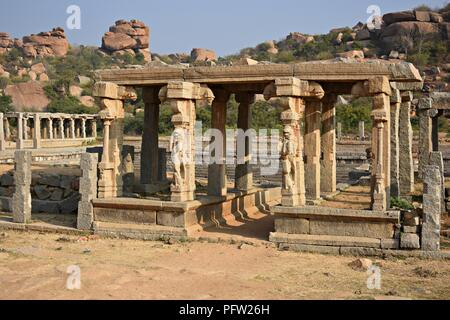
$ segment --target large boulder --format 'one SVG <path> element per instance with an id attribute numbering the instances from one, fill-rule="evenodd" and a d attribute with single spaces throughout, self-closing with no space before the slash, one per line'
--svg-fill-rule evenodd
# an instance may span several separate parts
<path id="1" fill-rule="evenodd" d="M 16 111 L 32 110 L 37 111 L 44 111 L 50 102 L 45 93 L 43 88 L 43 84 L 39 82 L 35 82 L 31 81 L 33 82 L 19 83 L 12 85 L 7 86 L 4 91 L 5 95 L 11 96 L 13 106 Z"/>
<path id="2" fill-rule="evenodd" d="M 10 38 L 9 34 L 4 32 L 0 32 L 0 47 L 3 48 L 12 48 L 14 45 L 14 40 L 11 38 Z"/>
<path id="3" fill-rule="evenodd" d="M 23 37 L 23 45 L 22 49 L 25 55 L 31 57 L 60 56 L 65 56 L 69 49 L 69 43 L 64 32 L 63 28 L 55 28 L 49 32 L 42 32 L 36 35 L 32 34 L 32 35 Z"/>
<path id="4" fill-rule="evenodd" d="M 150 42 L 150 29 L 143 22 L 136 20 L 127 21 L 125 20 L 117 20 L 114 26 L 109 27 L 109 32 L 106 32 L 102 39 L 102 47 L 101 49 L 112 54 L 120 51 L 118 54 L 119 56 L 126 52 L 125 50 L 133 50 L 133 54 L 139 53 L 143 54 L 146 61 L 151 61 L 151 55 L 149 50 Z"/>
<path id="5" fill-rule="evenodd" d="M 409 41 L 413 41 L 414 42 L 420 39 L 424 39 L 432 37 L 442 37 L 440 30 L 439 25 L 435 23 L 414 21 L 408 21 L 406 22 L 399 22 L 391 24 L 382 30 L 380 38 L 387 45 L 393 47 L 397 46 Z"/>
<path id="6" fill-rule="evenodd" d="M 291 32 L 287 37 L 286 39 L 289 40 L 295 41 L 296 43 L 303 44 L 311 42 L 314 42 L 314 37 L 312 36 L 305 35 L 301 33 L 297 32 Z"/>
<path id="7" fill-rule="evenodd" d="M 413 11 L 403 11 L 401 12 L 397 12 L 385 14 L 383 17 L 384 24 L 386 25 L 390 25 L 394 23 L 402 22 L 407 21 L 416 21 L 416 17 Z"/>
<path id="8" fill-rule="evenodd" d="M 213 50 L 198 48 L 194 48 L 191 52 L 191 58 L 194 62 L 207 61 L 213 61 L 217 60 L 217 56 L 215 52 Z"/>

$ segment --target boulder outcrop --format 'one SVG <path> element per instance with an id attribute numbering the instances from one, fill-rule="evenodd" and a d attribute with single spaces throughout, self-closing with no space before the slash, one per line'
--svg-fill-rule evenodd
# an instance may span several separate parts
<path id="1" fill-rule="evenodd" d="M 143 22 L 136 20 L 127 21 L 125 20 L 117 20 L 114 26 L 110 27 L 108 32 L 106 32 L 102 39 L 102 50 L 103 50 L 111 54 L 119 55 L 119 56 L 127 53 L 133 55 L 139 53 L 143 55 L 146 61 L 151 61 L 151 55 L 149 50 L 150 40 L 150 29 Z"/>
<path id="2" fill-rule="evenodd" d="M 22 43 L 22 50 L 26 56 L 36 58 L 36 57 L 55 56 L 65 56 L 69 49 L 69 43 L 63 29 L 58 27 L 49 32 L 42 32 L 36 35 L 33 34 L 28 36 L 23 37 Z"/>
<path id="3" fill-rule="evenodd" d="M 215 52 L 212 50 L 200 48 L 194 48 L 191 52 L 191 58 L 194 62 L 198 62 L 205 61 L 203 62 L 209 61 L 213 61 L 217 60 L 217 56 Z"/>
<path id="4" fill-rule="evenodd" d="M 45 93 L 41 82 L 32 81 L 24 83 L 19 83 L 12 85 L 8 85 L 4 91 L 5 95 L 11 96 L 12 100 L 12 104 L 15 111 L 33 110 L 34 111 L 44 111 L 50 102 Z"/>

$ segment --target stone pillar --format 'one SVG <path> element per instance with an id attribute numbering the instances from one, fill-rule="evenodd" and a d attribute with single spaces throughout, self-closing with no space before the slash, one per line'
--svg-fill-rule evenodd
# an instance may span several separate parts
<path id="1" fill-rule="evenodd" d="M 72 118 L 70 120 L 70 136 L 73 140 L 74 139 L 76 138 L 76 134 L 75 130 L 76 132 L 75 126 L 76 128 L 75 120 L 76 119 Z"/>
<path id="2" fill-rule="evenodd" d="M 92 200 L 97 198 L 97 181 L 98 159 L 98 154 L 84 153 L 81 156 L 80 167 L 82 171 L 82 175 L 80 179 L 80 190 L 81 198 L 78 205 L 77 228 L 81 230 L 90 230 L 92 226 L 94 216 L 93 209 Z"/>
<path id="3" fill-rule="evenodd" d="M 253 175 L 251 165 L 251 149 L 254 142 L 252 138 L 256 138 L 247 132 L 251 127 L 252 114 L 251 113 L 251 106 L 255 100 L 253 94 L 244 93 L 236 94 L 236 100 L 239 104 L 238 119 L 237 127 L 239 131 L 237 138 L 237 144 L 236 148 L 237 152 L 237 163 L 235 171 L 235 189 L 242 191 L 248 191 L 253 189 Z"/>
<path id="4" fill-rule="evenodd" d="M 87 136 L 86 131 L 86 120 L 87 119 L 83 118 L 81 120 L 81 126 L 82 138 L 85 139 L 86 139 Z"/>
<path id="5" fill-rule="evenodd" d="M 23 117 L 23 138 L 24 140 L 28 140 L 28 132 L 29 128 L 28 123 L 28 117 L 26 116 L 27 117 Z"/>
<path id="6" fill-rule="evenodd" d="M 212 104 L 211 129 L 215 129 L 216 132 L 221 134 L 222 138 L 222 143 L 219 141 L 212 141 L 210 146 L 215 145 L 214 152 L 211 152 L 210 159 L 216 163 L 210 163 L 208 167 L 208 195 L 213 196 L 227 196 L 226 156 L 226 125 L 227 103 L 230 97 L 230 92 L 223 90 L 214 90 L 215 99 Z M 211 138 L 216 140 L 216 137 Z"/>
<path id="7" fill-rule="evenodd" d="M 372 137 L 372 190 L 372 210 L 385 211 L 390 207 L 390 132 L 390 101 L 391 89 L 388 77 L 374 77 L 368 81 L 368 86 L 369 94 L 373 95 L 373 105 L 372 118 L 373 122 Z"/>
<path id="8" fill-rule="evenodd" d="M 432 118 L 438 115 L 438 110 L 432 108 L 432 102 L 431 98 L 423 98 L 419 100 L 418 108 L 419 124 L 419 162 L 418 175 L 419 179 L 423 179 L 423 175 L 424 167 L 429 164 L 429 158 L 430 154 L 433 150 L 432 139 Z"/>
<path id="9" fill-rule="evenodd" d="M 60 139 L 65 139 L 65 133 L 64 122 L 64 118 L 60 118 L 59 121 L 59 127 Z"/>
<path id="10" fill-rule="evenodd" d="M 305 180 L 306 198 L 309 200 L 316 200 L 320 199 L 320 193 L 321 189 L 320 185 L 321 175 L 320 170 L 321 166 L 320 162 L 321 156 L 321 102 L 318 100 L 311 100 L 306 102 L 305 113 L 305 128 L 306 126 L 304 143 L 305 163 Z"/>
<path id="11" fill-rule="evenodd" d="M 170 145 L 171 155 L 174 166 L 174 181 L 171 187 L 171 200 L 175 202 L 181 202 L 194 200 L 196 187 L 195 180 L 195 139 L 194 132 L 196 115 L 195 110 L 195 100 L 199 98 L 200 85 L 192 83 L 175 81 L 169 83 L 166 87 L 162 88 L 159 94 L 161 102 L 168 101 L 170 104 L 174 113 L 172 117 L 172 122 L 175 128 L 171 138 Z"/>
<path id="12" fill-rule="evenodd" d="M 97 138 L 97 119 L 95 118 L 93 119 L 92 120 L 91 126 L 92 136 L 93 138 Z"/>
<path id="13" fill-rule="evenodd" d="M 138 95 L 130 88 L 120 87 L 113 83 L 105 82 L 97 82 L 94 86 L 93 91 L 93 95 L 101 98 L 100 103 L 101 110 L 98 117 L 104 121 L 103 150 L 102 159 L 99 165 L 100 177 L 98 184 L 98 197 L 103 198 L 120 197 L 123 193 L 123 184 L 122 177 L 123 173 L 122 166 L 123 126 L 125 112 L 123 106 L 123 100 L 136 100 Z"/>
<path id="14" fill-rule="evenodd" d="M 33 148 L 35 149 L 39 149 L 41 146 L 41 121 L 40 116 L 37 112 L 34 116 L 34 125 L 33 144 Z"/>
<path id="15" fill-rule="evenodd" d="M 359 124 L 359 137 L 360 141 L 365 141 L 365 125 L 364 121 L 360 121 Z"/>
<path id="16" fill-rule="evenodd" d="M 14 178 L 15 192 L 12 201 L 12 205 L 13 221 L 16 223 L 31 223 L 31 211 L 32 201 L 30 188 L 32 175 L 31 169 L 32 155 L 31 151 L 19 150 L 15 152 L 15 161 Z"/>
<path id="17" fill-rule="evenodd" d="M 4 127 L 4 114 L 2 113 L 0 113 L 0 151 L 4 151 L 6 148 L 5 134 Z"/>
<path id="18" fill-rule="evenodd" d="M 17 118 L 17 126 L 16 145 L 16 149 L 20 149 L 19 150 L 24 148 L 24 141 L 23 136 L 24 138 L 23 130 L 23 126 L 24 122 L 23 119 L 23 115 L 22 113 L 18 113 Z"/>
<path id="19" fill-rule="evenodd" d="M 442 213 L 446 213 L 446 209 L 445 188 L 445 180 L 444 169 L 445 171 L 443 157 L 441 152 L 438 152 L 434 151 L 430 153 L 429 165 L 432 166 L 436 166 L 439 168 L 441 177 L 441 211 Z"/>
<path id="20" fill-rule="evenodd" d="M 399 180 L 400 196 L 402 197 L 410 195 L 414 190 L 414 167 L 412 150 L 413 136 L 413 132 L 411 122 L 411 103 L 413 96 L 411 91 L 404 91 L 401 95 L 402 101 L 399 114 Z"/>
<path id="21" fill-rule="evenodd" d="M 436 166 L 424 166 L 423 171 L 424 190 L 423 201 L 423 220 L 421 236 L 422 236 L 421 243 L 422 250 L 427 251 L 440 251 L 440 218 L 442 210 L 441 209 L 441 174 L 439 168 Z"/>
<path id="22" fill-rule="evenodd" d="M 336 141 L 335 118 L 336 110 L 335 106 L 336 100 L 336 95 L 332 94 L 327 94 L 322 101 L 322 127 L 321 146 L 322 158 L 320 171 L 321 177 L 320 185 L 322 193 L 336 193 Z"/>
<path id="23" fill-rule="evenodd" d="M 401 98 L 400 91 L 396 89 L 392 89 L 392 93 L 390 97 L 390 111 L 391 129 L 390 136 L 391 158 L 390 177 L 390 181 L 391 197 L 399 198 L 400 194 L 399 164 L 399 121 Z"/>
<path id="24" fill-rule="evenodd" d="M 4 117 L 4 123 L 5 135 L 5 139 L 9 141 L 11 138 L 11 133 L 9 121 L 8 117 Z"/>
<path id="25" fill-rule="evenodd" d="M 145 104 L 144 119 L 144 124 L 141 149 L 141 169 L 140 178 L 141 184 L 153 184 L 158 182 L 158 163 L 159 123 L 160 101 L 158 95 L 160 88 L 158 87 L 145 87 L 143 90 L 143 99 Z"/>
<path id="26" fill-rule="evenodd" d="M 342 140 L 342 123 L 338 122 L 337 125 L 337 140 L 340 141 Z"/>
<path id="27" fill-rule="evenodd" d="M 49 138 L 51 141 L 54 137 L 53 119 L 51 117 L 48 119 L 49 133 Z"/>

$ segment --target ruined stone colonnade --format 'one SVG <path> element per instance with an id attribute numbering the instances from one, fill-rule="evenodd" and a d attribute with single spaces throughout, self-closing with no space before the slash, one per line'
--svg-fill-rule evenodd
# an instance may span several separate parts
<path id="1" fill-rule="evenodd" d="M 49 113 L 19 112 L 13 112 L 4 114 L 0 113 L 0 151 L 6 150 L 6 141 L 15 141 L 16 145 L 16 149 L 24 149 L 26 140 L 32 140 L 32 146 L 35 150 L 41 148 L 41 143 L 44 139 L 46 142 L 51 141 L 73 139 L 95 139 L 97 136 L 97 116 L 88 114 L 71 114 Z M 15 133 L 12 132 L 11 119 L 15 119 Z"/>
<path id="2" fill-rule="evenodd" d="M 158 135 L 159 107 L 161 103 L 169 102 L 174 112 L 172 120 L 176 131 L 182 129 L 194 134 L 195 104 L 197 100 L 207 100 L 212 103 L 212 127 L 221 131 L 225 138 L 226 105 L 231 94 L 235 94 L 239 107 L 238 128 L 247 129 L 251 124 L 251 107 L 255 94 L 264 94 L 266 99 L 278 98 L 283 109 L 280 121 L 284 127 L 281 157 L 283 172 L 282 206 L 299 206 L 316 203 L 324 194 L 336 193 L 336 156 L 335 105 L 337 95 L 347 94 L 372 97 L 373 102 L 372 163 L 372 209 L 382 211 L 389 209 L 390 196 L 408 195 L 413 189 L 412 134 L 409 116 L 413 91 L 421 86 L 421 77 L 411 64 L 401 63 L 396 64 L 375 62 L 357 63 L 321 62 L 292 65 L 265 65 L 230 67 L 160 68 L 98 71 L 94 95 L 101 97 L 103 111 L 99 114 L 104 124 L 104 154 L 100 166 L 99 196 L 105 198 L 122 196 L 120 167 L 120 153 L 123 137 L 123 101 L 134 97 L 133 87 L 142 87 L 145 104 L 145 124 L 142 146 L 141 184 L 149 186 L 158 185 L 160 179 L 158 160 Z M 176 178 L 171 190 L 172 201 L 191 201 L 195 199 L 195 171 L 193 138 L 189 150 L 174 150 L 191 160 L 176 170 Z M 208 195 L 227 196 L 225 164 L 210 164 Z M 236 190 L 247 191 L 253 188 L 249 164 L 240 164 L 236 171 Z"/>

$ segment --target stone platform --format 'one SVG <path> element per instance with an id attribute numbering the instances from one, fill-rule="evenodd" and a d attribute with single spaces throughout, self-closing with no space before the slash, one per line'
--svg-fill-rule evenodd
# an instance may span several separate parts
<path id="1" fill-rule="evenodd" d="M 342 248 L 365 248 L 388 249 L 399 249 L 399 243 L 398 234 L 395 227 L 400 223 L 400 211 L 390 211 L 386 212 L 329 208 L 312 206 L 290 207 L 276 206 L 271 209 L 275 216 L 275 232 L 270 234 L 270 240 L 280 247 L 291 249 L 323 249 L 324 251 L 337 250 L 336 254 Z"/>
<path id="2" fill-rule="evenodd" d="M 199 196 L 197 200 L 185 202 L 177 202 L 141 199 L 125 198 L 97 199 L 93 200 L 94 212 L 94 231 L 100 234 L 120 236 L 124 237 L 151 240 L 156 240 L 164 236 L 176 236 L 180 237 L 187 236 L 206 228 L 217 225 L 225 221 L 227 216 L 233 215 L 238 218 L 244 218 L 250 214 L 260 211 L 267 212 L 270 206 L 279 203 L 281 196 L 280 187 L 263 190 L 257 189 L 244 193 L 240 192 L 230 193 L 225 197 Z"/>

